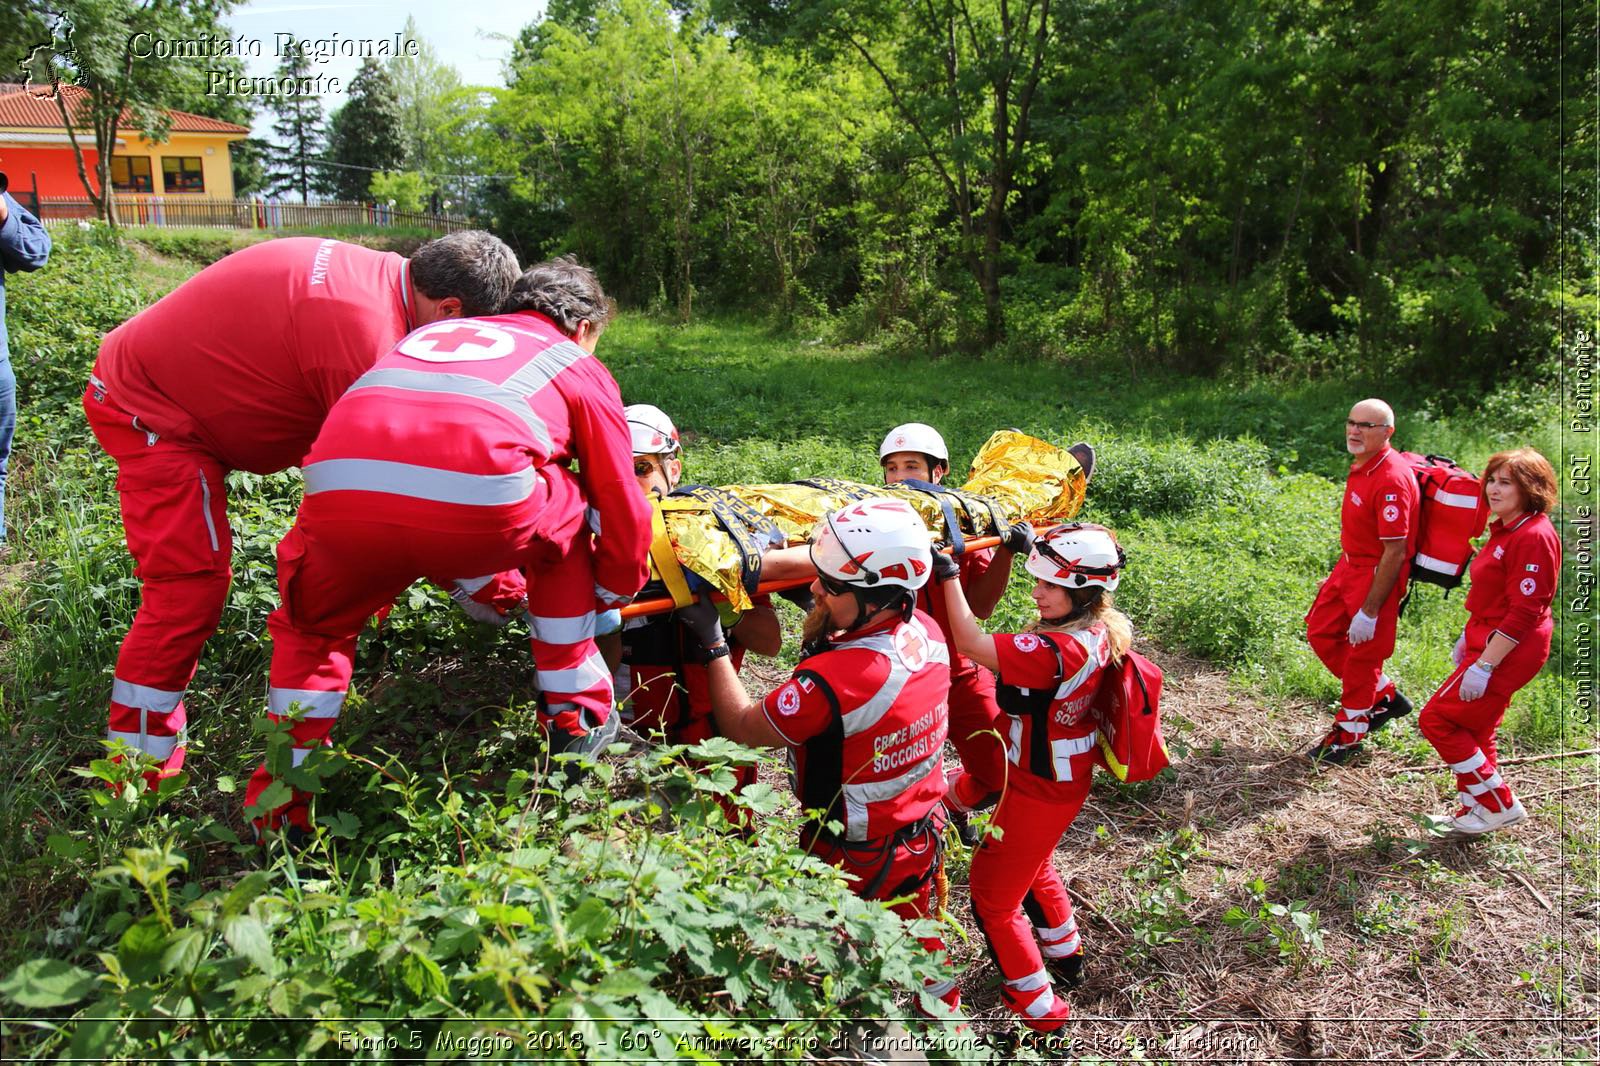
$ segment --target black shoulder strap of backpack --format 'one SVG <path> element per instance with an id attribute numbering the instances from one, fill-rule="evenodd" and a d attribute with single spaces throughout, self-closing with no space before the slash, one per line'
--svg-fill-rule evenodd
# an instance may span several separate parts
<path id="1" fill-rule="evenodd" d="M 1046 688 L 1025 690 L 1017 686 L 1001 683 L 996 685 L 996 700 L 1002 711 L 1015 717 L 1028 718 L 1031 723 L 1028 758 L 1029 770 L 1048 781 L 1054 779 L 1054 761 L 1048 738 L 1049 713 L 1058 687 L 1065 679 L 1065 663 L 1060 651 L 1052 640 L 1040 638 L 1055 658 L 1056 680 Z"/>

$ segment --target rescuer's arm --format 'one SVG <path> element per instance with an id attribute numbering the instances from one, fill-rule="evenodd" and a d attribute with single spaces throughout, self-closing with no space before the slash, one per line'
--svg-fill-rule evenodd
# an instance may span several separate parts
<path id="1" fill-rule="evenodd" d="M 959 567 L 953 558 L 942 552 L 935 552 L 933 559 L 933 580 L 941 585 L 933 594 L 945 596 L 948 627 L 957 652 L 992 670 L 998 665 L 994 638 L 982 630 L 968 603 L 959 578 Z"/>

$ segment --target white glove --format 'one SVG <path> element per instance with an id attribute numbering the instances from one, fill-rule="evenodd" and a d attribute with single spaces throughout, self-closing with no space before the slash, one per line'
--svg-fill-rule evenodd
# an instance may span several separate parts
<path id="1" fill-rule="evenodd" d="M 1466 648 L 1465 634 L 1463 633 L 1458 639 L 1452 651 L 1451 656 L 1453 665 L 1460 666 L 1465 656 Z"/>
<path id="2" fill-rule="evenodd" d="M 619 608 L 596 613 L 595 636 L 609 635 L 618 631 L 622 628 L 622 621 Z"/>
<path id="3" fill-rule="evenodd" d="M 1464 701 L 1473 701 L 1483 696 L 1491 678 L 1491 671 L 1484 669 L 1479 663 L 1474 663 L 1461 676 L 1459 687 L 1460 698 Z"/>
<path id="4" fill-rule="evenodd" d="M 1352 645 L 1358 645 L 1373 639 L 1377 622 L 1376 618 L 1368 615 L 1362 610 L 1358 610 L 1350 624 L 1348 632 L 1348 642 Z"/>

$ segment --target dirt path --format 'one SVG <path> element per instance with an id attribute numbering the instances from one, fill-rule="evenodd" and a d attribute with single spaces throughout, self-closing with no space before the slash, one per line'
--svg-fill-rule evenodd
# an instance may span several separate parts
<path id="1" fill-rule="evenodd" d="M 1226 674 L 1207 664 L 1163 654 L 1169 735 L 1188 747 L 1174 780 L 1120 790 L 1103 777 L 1055 856 L 1079 908 L 1088 958 L 1087 983 L 1069 995 L 1077 1019 L 1060 1054 L 1121 1060 L 1139 1054 L 1179 1062 L 1374 1061 L 1381 1060 L 1519 1063 L 1593 1056 L 1597 1037 L 1596 933 L 1600 926 L 1595 833 L 1600 793 L 1592 757 L 1508 767 L 1505 773 L 1534 815 L 1529 822 L 1489 839 L 1460 843 L 1431 839 L 1411 814 L 1446 812 L 1454 803 L 1453 779 L 1379 749 L 1349 768 L 1320 770 L 1298 755 L 1315 740 L 1323 714 L 1304 705 L 1273 712 L 1231 690 Z M 957 950 L 968 1012 L 978 1034 L 1014 1029 L 996 989 L 999 979 L 972 924 L 966 889 L 966 857 L 955 855 L 948 911 L 968 934 Z M 1233 906 L 1260 918 L 1262 906 L 1297 901 L 1312 913 L 1320 947 L 1306 941 L 1287 914 L 1277 920 L 1284 959 L 1266 929 L 1241 929 L 1225 919 Z M 1188 825 L 1195 833 L 1187 847 L 1173 836 Z M 1389 727 L 1415 731 L 1415 716 Z"/>

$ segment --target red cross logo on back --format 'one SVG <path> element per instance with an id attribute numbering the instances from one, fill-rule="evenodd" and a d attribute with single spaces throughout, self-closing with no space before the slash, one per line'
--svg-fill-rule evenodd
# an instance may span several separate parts
<path id="1" fill-rule="evenodd" d="M 482 361 L 500 358 L 510 353 L 516 347 L 512 335 L 495 327 L 467 321 L 450 321 L 431 325 L 413 333 L 402 342 L 398 349 L 401 354 L 431 362 L 451 362 Z"/>

